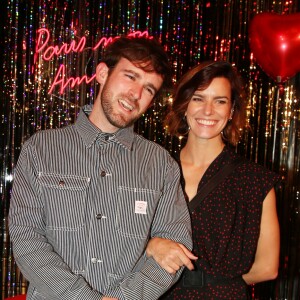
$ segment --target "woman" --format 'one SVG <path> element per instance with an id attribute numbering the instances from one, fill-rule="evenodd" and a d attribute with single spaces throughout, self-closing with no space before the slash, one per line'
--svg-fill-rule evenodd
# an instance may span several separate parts
<path id="1" fill-rule="evenodd" d="M 279 179 L 277 175 L 259 165 L 238 156 L 231 148 L 237 144 L 240 134 L 240 129 L 245 125 L 245 108 L 241 81 L 235 69 L 227 62 L 219 61 L 200 64 L 186 73 L 178 83 L 171 112 L 167 119 L 168 128 L 171 134 L 179 136 L 187 133 L 187 141 L 178 158 L 182 171 L 182 185 L 190 207 L 193 232 L 194 254 L 199 258 L 194 262 L 195 271 L 185 270 L 179 282 L 164 295 L 163 299 L 247 299 L 247 285 L 276 278 L 278 270 L 279 248 L 279 231 L 274 186 Z M 192 256 L 183 246 L 170 241 L 156 238 L 150 241 L 147 250 L 147 254 L 154 257 L 168 272 L 174 272 L 184 265 L 188 266 Z M 196 195 L 207 188 L 207 183 L 214 184 L 217 180 L 219 183 L 199 200 Z M 225 174 L 224 166 L 232 164 L 229 171 Z"/>

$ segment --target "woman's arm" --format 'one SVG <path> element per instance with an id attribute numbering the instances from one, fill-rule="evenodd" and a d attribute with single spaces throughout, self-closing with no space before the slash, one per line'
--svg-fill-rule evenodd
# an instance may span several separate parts
<path id="1" fill-rule="evenodd" d="M 244 280 L 247 284 L 251 284 L 274 279 L 277 277 L 278 271 L 279 260 L 280 242 L 280 237 L 279 226 L 276 208 L 276 197 L 274 188 L 272 188 L 266 197 L 263 203 L 262 215 L 260 227 L 260 233 L 254 262 L 249 272 L 242 276 Z"/>

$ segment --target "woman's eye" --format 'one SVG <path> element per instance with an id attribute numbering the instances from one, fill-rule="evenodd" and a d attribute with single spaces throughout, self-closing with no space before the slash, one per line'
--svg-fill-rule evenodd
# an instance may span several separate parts
<path id="1" fill-rule="evenodd" d="M 192 100 L 195 101 L 202 101 L 203 99 L 199 97 L 194 97 L 196 96 L 192 97 Z"/>
<path id="2" fill-rule="evenodd" d="M 225 104 L 228 102 L 225 100 L 219 99 L 221 100 L 217 100 L 217 103 L 220 104 Z"/>

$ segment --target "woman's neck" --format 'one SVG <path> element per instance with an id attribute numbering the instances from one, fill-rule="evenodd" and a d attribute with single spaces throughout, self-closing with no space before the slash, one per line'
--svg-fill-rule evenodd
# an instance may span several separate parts
<path id="1" fill-rule="evenodd" d="M 206 166 L 210 164 L 222 151 L 225 145 L 221 138 L 219 139 L 213 139 L 207 140 L 199 139 L 195 139 L 189 136 L 186 144 L 183 148 L 180 154 L 180 160 L 185 162 L 189 164 L 192 164 L 196 166 Z"/>
<path id="2" fill-rule="evenodd" d="M 187 196 L 189 200 L 193 199 L 197 192 L 199 183 L 208 167 L 222 151 L 224 147 L 224 144 L 221 138 L 211 139 L 210 140 L 196 139 L 195 140 L 189 136 L 187 143 L 183 149 L 181 150 L 180 157 L 183 175 L 185 182 L 185 191 Z"/>

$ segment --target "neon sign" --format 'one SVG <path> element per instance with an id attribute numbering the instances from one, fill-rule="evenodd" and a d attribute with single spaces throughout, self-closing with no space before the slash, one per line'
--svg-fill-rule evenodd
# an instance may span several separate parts
<path id="1" fill-rule="evenodd" d="M 50 38 L 50 33 L 48 29 L 44 28 L 40 28 L 37 32 L 38 34 L 36 47 L 35 52 L 35 59 L 38 54 L 42 53 L 42 60 L 49 61 L 56 56 L 65 55 L 72 53 L 79 53 L 85 51 L 86 41 L 86 37 L 81 37 L 77 44 L 74 40 L 69 44 L 65 43 L 61 46 L 55 45 L 48 45 Z M 72 88 L 83 83 L 84 82 L 88 84 L 95 79 L 95 74 L 88 78 L 86 74 L 81 77 L 71 77 L 68 79 L 66 79 L 66 72 L 65 74 L 66 66 L 62 63 L 59 68 L 52 84 L 48 93 L 48 95 L 52 93 L 55 87 L 59 86 L 59 93 L 63 94 L 65 89 L 70 85 Z M 91 49 L 95 51 L 102 46 L 105 47 L 114 40 L 120 37 L 113 37 L 108 38 L 104 37 L 100 39 L 98 43 Z M 131 33 L 127 36 L 144 37 L 151 38 L 146 30 L 143 32 L 138 31 Z"/>

